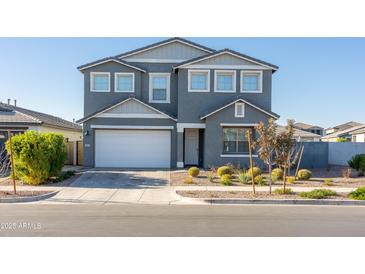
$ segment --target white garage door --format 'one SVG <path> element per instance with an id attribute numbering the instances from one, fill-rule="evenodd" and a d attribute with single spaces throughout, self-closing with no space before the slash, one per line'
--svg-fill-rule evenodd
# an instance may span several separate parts
<path id="1" fill-rule="evenodd" d="M 95 135 L 95 167 L 110 167 L 143 168 L 170 168 L 170 159 L 171 137 L 170 131 L 166 130 L 96 130 Z"/>

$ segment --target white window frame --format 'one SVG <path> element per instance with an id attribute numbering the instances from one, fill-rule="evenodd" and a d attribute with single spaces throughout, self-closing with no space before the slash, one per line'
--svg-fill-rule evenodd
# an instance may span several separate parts
<path id="1" fill-rule="evenodd" d="M 188 92 L 210 92 L 210 70 L 188 70 Z M 202 90 L 192 89 L 191 88 L 191 77 L 194 72 L 201 73 L 207 73 L 207 89 Z"/>
<path id="2" fill-rule="evenodd" d="M 241 89 L 241 93 L 263 93 L 263 71 L 261 70 L 242 70 L 241 72 L 240 87 L 241 85 L 240 91 Z M 259 84 L 259 89 L 257 90 L 250 91 L 244 90 L 244 76 L 245 72 L 246 74 L 250 74 L 254 73 L 259 75 L 258 86 Z"/>
<path id="3" fill-rule="evenodd" d="M 236 71 L 234 70 L 215 70 L 214 73 L 214 92 L 223 93 L 236 93 Z M 218 90 L 217 87 L 218 89 L 217 77 L 219 73 L 232 73 L 233 75 L 233 81 L 232 90 Z"/>
<path id="4" fill-rule="evenodd" d="M 149 102 L 152 103 L 170 103 L 170 85 L 171 73 L 149 73 Z M 152 81 L 153 77 L 160 77 L 162 76 L 167 78 L 166 96 L 166 100 L 164 101 L 157 100 L 153 100 L 153 94 Z"/>
<path id="5" fill-rule="evenodd" d="M 235 102 L 235 117 L 237 118 L 241 118 L 245 117 L 245 105 L 246 104 L 237 102 L 236 104 Z M 242 114 L 240 115 L 238 114 L 237 109 L 238 111 L 238 106 L 242 106 Z"/>
<path id="6" fill-rule="evenodd" d="M 90 91 L 93 92 L 110 92 L 111 82 L 110 72 L 90 72 Z M 106 74 L 108 75 L 108 79 L 109 83 L 108 88 L 107 90 L 94 90 L 94 86 L 93 82 L 94 76 L 99 75 L 103 75 L 101 74 Z"/>
<path id="7" fill-rule="evenodd" d="M 134 73 L 124 72 L 118 72 L 114 74 L 114 90 L 115 92 L 128 93 L 134 93 L 135 91 L 135 75 Z M 125 91 L 123 90 L 118 90 L 118 76 L 132 76 L 132 90 Z"/>

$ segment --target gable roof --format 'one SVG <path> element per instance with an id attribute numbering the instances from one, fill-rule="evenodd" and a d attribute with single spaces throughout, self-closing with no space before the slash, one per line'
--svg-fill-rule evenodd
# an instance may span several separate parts
<path id="1" fill-rule="evenodd" d="M 319 139 L 323 136 L 306 131 L 296 128 L 294 128 L 293 137 L 297 139 L 298 138 L 317 138 Z M 277 128 L 278 133 L 285 131 L 287 128 L 287 126 L 278 125 Z"/>
<path id="2" fill-rule="evenodd" d="M 99 114 L 107 111 L 111 109 L 128 101 L 133 100 L 144 105 L 145 106 L 175 121 L 176 121 L 176 118 L 162 111 L 157 109 L 146 103 L 139 100 L 134 97 L 129 97 L 129 98 L 117 101 L 117 102 L 110 104 L 86 116 L 76 121 L 78 123 L 83 123 L 93 118 Z"/>
<path id="3" fill-rule="evenodd" d="M 0 125 L 3 124 L 15 124 L 30 125 L 34 125 L 41 124 L 41 121 L 30 116 L 26 115 L 14 110 L 7 108 L 2 105 L 0 105 Z"/>
<path id="4" fill-rule="evenodd" d="M 277 66 L 263 61 L 238 52 L 234 51 L 230 49 L 221 49 L 223 50 L 216 51 L 199 57 L 195 58 L 179 63 L 174 66 L 174 69 L 180 68 L 189 65 L 208 59 L 224 54 L 228 54 L 244 60 L 248 61 L 264 66 L 273 70 L 274 71 L 276 71 L 279 67 Z"/>
<path id="5" fill-rule="evenodd" d="M 359 130 L 365 128 L 365 125 L 363 124 L 359 124 L 361 125 L 355 126 L 341 130 L 335 132 L 324 136 L 320 139 L 324 139 L 340 137 L 347 134 L 351 134 L 351 132 Z"/>
<path id="6" fill-rule="evenodd" d="M 365 127 L 358 129 L 350 132 L 349 134 L 353 135 L 365 133 Z"/>
<path id="7" fill-rule="evenodd" d="M 78 70 L 82 71 L 89 68 L 105 63 L 110 62 L 115 62 L 120 64 L 131 68 L 145 73 L 147 71 L 143 69 L 134 65 L 132 65 L 126 62 L 127 61 L 120 60 L 114 57 L 105 57 L 107 58 L 100 59 L 93 62 L 88 63 L 81 66 L 77 67 Z"/>
<path id="8" fill-rule="evenodd" d="M 126 52 L 115 56 L 115 58 L 119 58 L 119 59 L 128 57 L 157 47 L 163 46 L 174 42 L 178 42 L 192 47 L 197 48 L 208 53 L 211 53 L 215 51 L 215 50 L 199 44 L 193 42 L 179 37 L 173 37 L 175 38 L 170 38 L 159 42 L 148 45 L 137 49 Z"/>
<path id="9" fill-rule="evenodd" d="M 314 125 L 307 124 L 305 123 L 298 122 L 294 124 L 294 127 L 297 127 L 303 129 L 307 129 L 318 128 L 323 129 L 322 127 Z"/>
<path id="10" fill-rule="evenodd" d="M 280 117 L 279 115 L 273 112 L 265 110 L 242 98 L 238 97 L 225 103 L 213 109 L 212 110 L 202 114 L 200 118 L 200 119 L 204 119 L 226 108 L 238 102 L 241 102 L 251 106 L 252 107 L 258 110 L 275 119 L 279 119 Z"/>
<path id="11" fill-rule="evenodd" d="M 11 123 L 29 123 L 42 125 L 64 129 L 81 131 L 82 129 L 80 125 L 71 122 L 58 117 L 43 113 L 23 108 L 16 106 L 0 103 L 0 107 L 3 111 L 5 109 L 13 111 L 16 114 L 10 118 L 9 115 L 6 115 L 6 111 L 0 112 L 0 117 L 1 115 L 0 121 Z"/>
<path id="12" fill-rule="evenodd" d="M 355 126 L 359 126 L 363 124 L 357 122 L 351 121 L 343 124 L 342 124 L 332 127 L 325 129 L 327 130 L 331 129 L 344 130 Z"/>

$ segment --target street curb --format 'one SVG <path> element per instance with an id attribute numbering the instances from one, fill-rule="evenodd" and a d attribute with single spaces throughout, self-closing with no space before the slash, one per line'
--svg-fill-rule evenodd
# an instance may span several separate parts
<path id="1" fill-rule="evenodd" d="M 28 197 L 7 198 L 0 198 L 0 203 L 22 203 L 33 202 L 42 200 L 50 198 L 57 194 L 60 191 L 58 190 L 52 192 L 40 195 Z"/>
<path id="2" fill-rule="evenodd" d="M 272 199 L 270 200 L 256 199 L 258 200 L 250 199 L 233 199 L 217 198 L 213 199 L 201 198 L 197 198 L 185 197 L 177 194 L 175 190 L 175 195 L 180 196 L 182 201 L 192 203 L 208 204 L 237 205 L 241 204 L 244 205 L 255 204 L 278 205 L 346 205 L 351 206 L 355 205 L 360 206 L 365 206 L 365 200 L 320 200 L 310 199 L 302 200 L 296 199 L 276 200 Z"/>

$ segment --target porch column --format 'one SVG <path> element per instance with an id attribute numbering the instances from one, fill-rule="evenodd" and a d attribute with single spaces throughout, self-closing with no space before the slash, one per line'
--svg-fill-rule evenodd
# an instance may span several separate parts
<path id="1" fill-rule="evenodd" d="M 183 159 L 184 151 L 184 128 L 178 127 L 177 130 L 177 168 L 183 168 L 184 166 L 184 157 Z"/>

